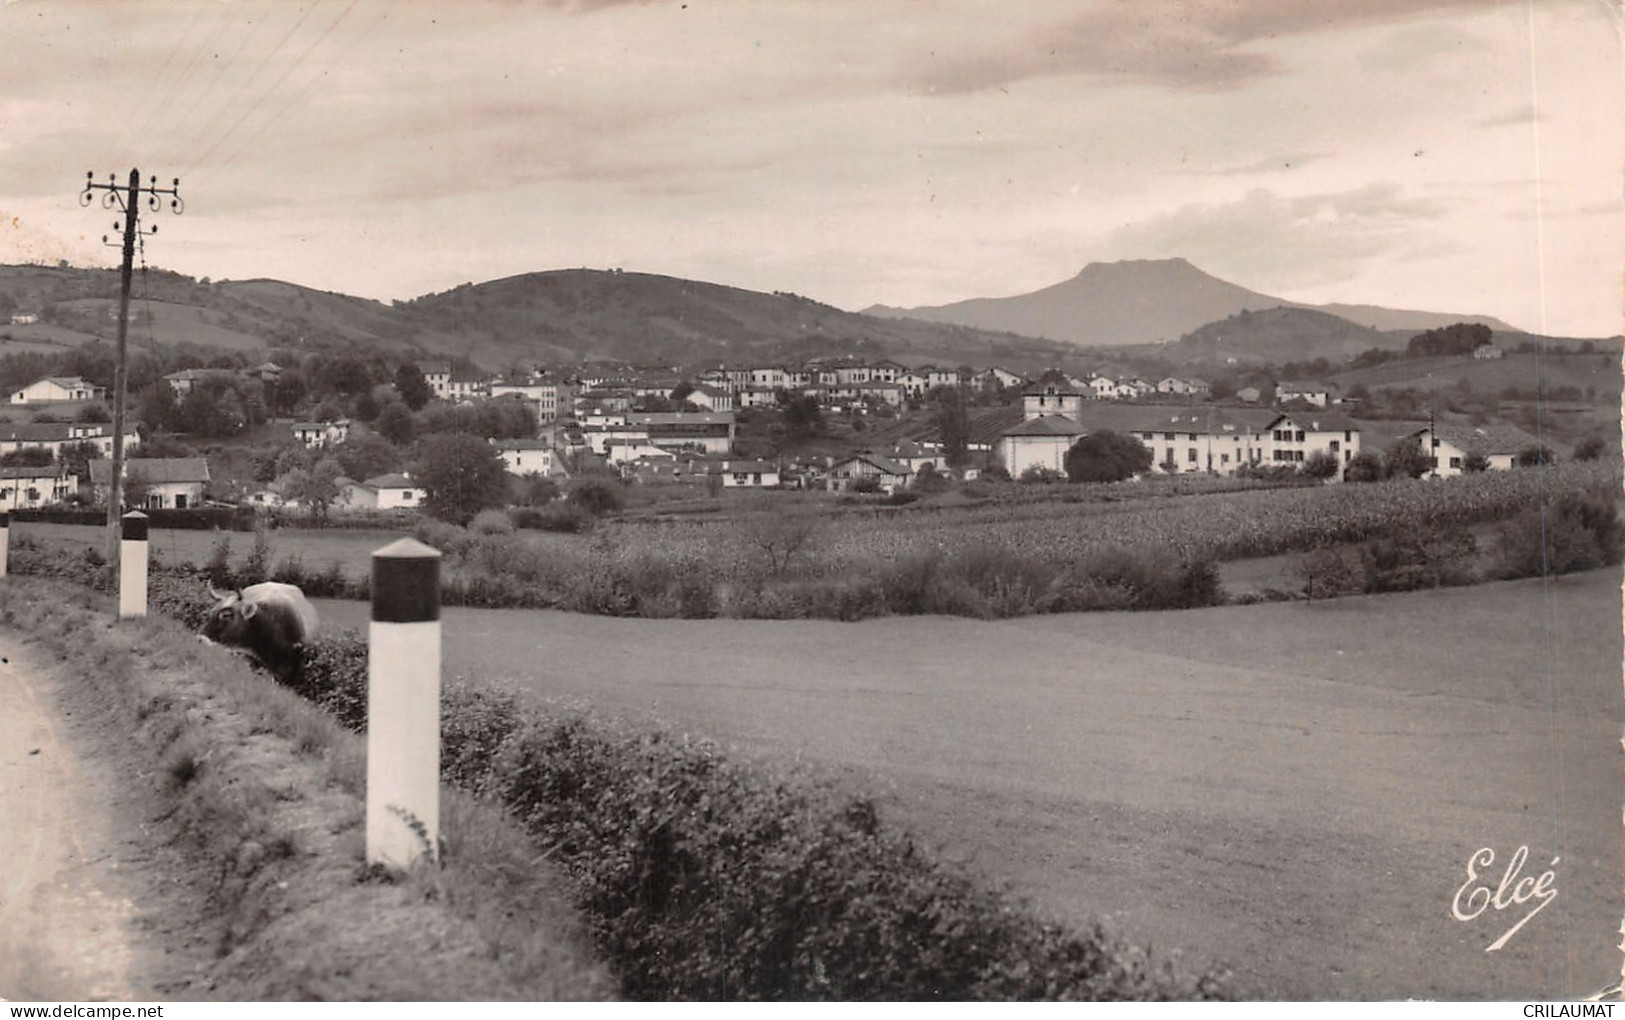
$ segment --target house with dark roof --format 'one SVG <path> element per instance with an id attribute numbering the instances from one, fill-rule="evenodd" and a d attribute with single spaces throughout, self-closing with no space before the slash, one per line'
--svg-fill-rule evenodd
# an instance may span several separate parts
<path id="1" fill-rule="evenodd" d="M 1436 424 L 1415 433 L 1414 437 L 1424 455 L 1432 457 L 1433 465 L 1429 477 L 1453 477 L 1466 472 L 1468 461 L 1475 456 L 1483 458 L 1487 470 L 1509 470 L 1516 465 L 1518 453 L 1539 445 L 1538 438 L 1512 424 L 1495 424 L 1479 426 L 1446 424 Z"/>
<path id="2" fill-rule="evenodd" d="M 1360 451 L 1360 426 L 1347 416 L 1340 413 L 1312 409 L 1305 411 L 1291 411 L 1277 415 L 1268 426 L 1269 462 L 1276 465 L 1288 466 L 1299 465 L 1318 454 L 1326 454 L 1339 464 L 1336 479 L 1341 480 L 1348 464 Z"/>
<path id="3" fill-rule="evenodd" d="M 1018 478 L 1030 470 L 1039 469 L 1064 472 L 1065 455 L 1085 432 L 1072 417 L 1064 414 L 1048 414 L 1028 418 L 1006 430 L 1000 435 L 996 449 L 998 459 L 1012 476 Z"/>
<path id="4" fill-rule="evenodd" d="M 336 505 L 352 509 L 412 510 L 422 505 L 427 493 L 405 473 L 389 473 L 370 478 L 363 482 L 342 478 L 338 482 L 340 495 Z"/>
<path id="5" fill-rule="evenodd" d="M 831 489 L 844 492 L 862 479 L 874 479 L 881 491 L 891 492 L 904 488 L 912 477 L 907 466 L 868 451 L 859 451 L 833 464 L 828 474 L 828 482 Z"/>
<path id="6" fill-rule="evenodd" d="M 0 512 L 40 507 L 61 503 L 77 491 L 78 476 L 68 473 L 64 465 L 54 463 L 41 466 L 0 466 Z"/>
<path id="7" fill-rule="evenodd" d="M 124 500 L 128 504 L 153 509 L 183 509 L 201 507 L 204 502 L 204 493 L 210 481 L 207 459 L 200 457 L 126 459 L 123 463 Z M 95 459 L 88 462 L 96 500 L 105 505 L 112 478 L 111 460 Z"/>

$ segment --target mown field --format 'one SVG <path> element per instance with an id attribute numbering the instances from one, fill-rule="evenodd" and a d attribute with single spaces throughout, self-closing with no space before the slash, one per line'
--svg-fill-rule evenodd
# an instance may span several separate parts
<path id="1" fill-rule="evenodd" d="M 1135 943 L 1184 947 L 1192 964 L 1223 959 L 1260 994 L 1312 998 L 1546 998 L 1588 994 L 1617 978 L 1618 871 L 1620 593 L 1617 569 L 1547 581 L 1522 581 L 1432 592 L 1188 611 L 1054 616 L 992 622 L 926 617 L 845 624 L 824 621 L 626 620 L 550 612 L 446 609 L 446 672 L 720 740 L 747 756 L 817 765 L 880 797 L 885 812 L 1034 900 L 1042 911 L 1079 924 L 1098 914 Z M 1543 869 L 1556 856 L 1559 899 L 1494 955 L 1483 950 L 1522 914 L 1492 911 L 1469 924 L 1450 916 L 1469 855 L 1487 845 L 1501 862 L 1523 845 Z M 362 625 L 365 605 L 321 602 L 328 626 Z"/>

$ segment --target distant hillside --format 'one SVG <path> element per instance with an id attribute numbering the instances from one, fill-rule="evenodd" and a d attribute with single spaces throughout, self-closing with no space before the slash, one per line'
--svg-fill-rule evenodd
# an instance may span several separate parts
<path id="1" fill-rule="evenodd" d="M 1007 330 L 1085 345 L 1137 344 L 1167 341 L 1243 311 L 1285 307 L 1324 311 L 1375 329 L 1425 329 L 1460 321 L 1482 322 L 1500 330 L 1512 328 L 1490 317 L 1387 309 L 1361 305 L 1316 306 L 1292 302 L 1241 287 L 1208 274 L 1182 258 L 1091 263 L 1070 280 L 1026 294 L 1000 298 L 980 298 L 939 306 L 904 309 L 876 305 L 866 313 L 956 323 L 990 330 Z"/>
<path id="2" fill-rule="evenodd" d="M 789 293 L 768 294 L 662 276 L 582 269 L 527 274 L 388 304 L 267 279 L 206 282 L 159 270 L 136 277 L 132 342 L 186 343 L 238 350 L 271 346 L 314 347 L 353 345 L 391 355 L 466 356 L 494 372 L 516 362 L 610 359 L 649 364 L 676 364 L 738 359 L 800 361 L 812 357 L 851 354 L 892 357 L 912 363 L 1000 363 L 1021 371 L 1051 365 L 1073 350 L 1063 343 L 948 325 L 880 319 L 847 312 Z M 0 265 L 0 324 L 14 311 L 44 314 L 39 324 L 0 327 L 0 352 L 55 349 L 115 337 L 118 273 L 109 270 Z"/>
<path id="3" fill-rule="evenodd" d="M 686 363 L 757 359 L 792 360 L 843 354 L 887 355 L 913 362 L 1045 362 L 1073 352 L 1061 343 L 950 325 L 884 319 L 851 313 L 794 294 L 754 292 L 721 285 L 650 274 L 577 269 L 526 274 L 426 296 L 398 306 L 411 323 L 468 341 L 477 359 L 483 351 L 497 358 L 534 357 L 541 348 L 578 357 L 605 358 L 637 363 Z"/>
<path id="4" fill-rule="evenodd" d="M 1195 365 L 1239 363 L 1306 361 L 1322 357 L 1337 365 L 1369 349 L 1399 350 L 1404 348 L 1407 339 L 1368 328 L 1324 312 L 1292 307 L 1280 307 L 1256 311 L 1242 312 L 1203 326 L 1160 350 L 1164 356 Z"/>

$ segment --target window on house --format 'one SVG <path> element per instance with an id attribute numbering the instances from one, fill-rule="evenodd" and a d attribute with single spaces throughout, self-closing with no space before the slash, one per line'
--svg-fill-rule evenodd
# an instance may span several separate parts
<path id="1" fill-rule="evenodd" d="M 1221 453 L 1220 458 L 1221 464 L 1229 464 L 1230 460 L 1230 455 L 1227 453 Z"/>
<path id="2" fill-rule="evenodd" d="M 1301 430 L 1296 432 L 1295 441 L 1298 442 L 1303 442 L 1305 439 L 1305 433 Z"/>
<path id="3" fill-rule="evenodd" d="M 403 502 L 411 502 L 414 497 L 414 493 L 409 490 L 403 492 L 401 497 Z"/>
<path id="4" fill-rule="evenodd" d="M 1187 463 L 1196 463 L 1198 459 L 1198 452 L 1196 448 L 1192 447 L 1187 450 Z"/>
<path id="5" fill-rule="evenodd" d="M 1340 445 L 1339 441 L 1334 440 L 1329 443 L 1329 451 L 1334 454 L 1340 451 Z"/>
<path id="6" fill-rule="evenodd" d="M 1449 457 L 1449 466 L 1454 469 L 1460 469 L 1462 466 L 1462 457 Z"/>
<path id="7" fill-rule="evenodd" d="M 1165 441 L 1173 441 L 1175 437 L 1175 434 L 1171 432 L 1166 432 L 1162 434 Z"/>

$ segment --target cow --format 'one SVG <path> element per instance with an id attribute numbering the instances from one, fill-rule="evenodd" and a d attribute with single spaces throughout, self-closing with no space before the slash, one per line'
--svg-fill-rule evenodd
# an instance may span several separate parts
<path id="1" fill-rule="evenodd" d="M 304 647 L 316 634 L 318 623 L 317 613 L 297 586 L 278 582 L 264 582 L 235 591 L 219 592 L 209 583 L 208 592 L 216 602 L 205 619 L 200 635 L 204 641 L 239 648 L 278 679 L 287 682 L 298 675 L 302 663 Z"/>

